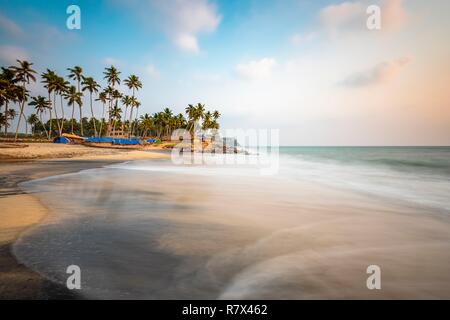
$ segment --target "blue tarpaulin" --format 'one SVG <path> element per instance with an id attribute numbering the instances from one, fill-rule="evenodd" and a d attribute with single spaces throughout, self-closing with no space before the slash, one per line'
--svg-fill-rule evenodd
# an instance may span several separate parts
<path id="1" fill-rule="evenodd" d="M 148 139 L 147 142 L 150 143 L 154 143 L 158 140 L 154 139 Z"/>
<path id="2" fill-rule="evenodd" d="M 65 138 L 67 137 L 59 136 L 61 137 L 57 137 L 53 139 L 53 143 L 67 144 L 70 143 L 69 139 Z"/>
<path id="3" fill-rule="evenodd" d="M 136 145 L 140 144 L 140 143 L 139 139 L 135 138 L 128 139 L 122 138 L 102 137 L 91 137 L 87 139 L 86 138 L 85 142 L 98 143 L 111 143 L 117 145 Z"/>

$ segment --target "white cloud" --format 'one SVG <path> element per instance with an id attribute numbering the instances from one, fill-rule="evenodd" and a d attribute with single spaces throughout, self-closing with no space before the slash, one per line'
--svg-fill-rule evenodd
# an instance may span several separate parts
<path id="1" fill-rule="evenodd" d="M 317 34 L 314 32 L 310 32 L 305 34 L 300 33 L 296 33 L 292 35 L 290 39 L 291 43 L 295 45 L 299 45 L 313 40 L 317 37 Z"/>
<path id="2" fill-rule="evenodd" d="M 362 0 L 363 1 L 343 2 L 339 4 L 334 4 L 323 8 L 320 12 L 319 17 L 321 22 L 325 29 L 333 34 L 339 31 L 345 31 L 366 30 L 366 23 L 368 16 L 366 10 L 369 5 L 378 5 L 381 9 L 381 30 L 390 31 L 397 29 L 406 22 L 406 13 L 401 0 L 380 0 L 376 1 Z"/>
<path id="3" fill-rule="evenodd" d="M 387 82 L 397 75 L 399 71 L 411 61 L 410 57 L 405 56 L 396 60 L 388 62 L 382 62 L 368 70 L 361 72 L 356 73 L 351 75 L 344 80 L 341 84 L 345 86 L 352 87 L 360 87 L 373 85 L 380 84 Z"/>
<path id="4" fill-rule="evenodd" d="M 0 29 L 7 33 L 9 35 L 14 37 L 18 37 L 23 35 L 23 30 L 13 21 L 7 17 L 0 13 Z"/>
<path id="5" fill-rule="evenodd" d="M 104 64 L 108 66 L 113 65 L 117 67 L 118 66 L 121 64 L 121 61 L 118 59 L 111 57 L 106 57 L 103 61 Z"/>
<path id="6" fill-rule="evenodd" d="M 151 77 L 155 78 L 159 77 L 160 73 L 159 72 L 154 65 L 150 64 L 145 67 L 145 73 Z"/>
<path id="7" fill-rule="evenodd" d="M 216 6 L 206 0 L 153 0 L 154 7 L 162 14 L 161 20 L 164 24 L 164 28 L 173 43 L 179 48 L 185 51 L 194 53 L 199 52 L 198 37 L 199 33 L 209 33 L 214 31 L 220 23 L 221 18 L 217 12 Z"/>
<path id="8" fill-rule="evenodd" d="M 17 59 L 24 60 L 30 60 L 28 53 L 22 48 L 15 46 L 7 45 L 4 45 L 0 46 L 0 61 L 10 64 L 15 64 Z"/>
<path id="9" fill-rule="evenodd" d="M 263 58 L 263 59 L 251 61 L 247 63 L 241 64 L 236 65 L 236 72 L 238 76 L 244 79 L 251 80 L 259 80 L 267 78 L 270 76 L 276 64 L 276 60 L 272 58 Z"/>
<path id="10" fill-rule="evenodd" d="M 354 28 L 358 26 L 361 28 L 365 26 L 365 8 L 363 4 L 359 2 L 344 2 L 342 3 L 328 6 L 322 9 L 320 13 L 320 19 L 323 24 L 327 30 L 334 32 L 339 29 Z"/>

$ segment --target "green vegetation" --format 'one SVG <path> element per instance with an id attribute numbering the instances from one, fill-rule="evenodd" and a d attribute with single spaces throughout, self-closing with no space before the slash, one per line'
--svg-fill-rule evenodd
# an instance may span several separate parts
<path id="1" fill-rule="evenodd" d="M 171 109 L 166 107 L 163 111 L 139 116 L 140 103 L 135 95 L 143 86 L 138 76 L 130 75 L 123 82 L 130 91 L 128 95 L 118 91 L 117 86 L 121 83 L 120 72 L 113 66 L 107 67 L 103 73 L 106 86 L 103 90 L 93 77 L 86 76 L 79 65 L 68 69 L 68 78 L 73 84 L 52 70 L 48 69 L 40 75 L 41 81 L 48 94 L 47 98 L 41 95 L 30 97 L 30 84 L 37 81 L 37 72 L 33 68 L 33 63 L 26 61 L 17 60 L 17 65 L 8 67 L 1 67 L 0 78 L 0 129 L 6 138 L 16 118 L 14 138 L 15 142 L 19 137 L 35 136 L 49 140 L 64 133 L 70 133 L 86 136 L 109 136 L 113 134 L 120 134 L 126 136 L 155 137 L 160 141 L 169 139 L 173 131 L 180 128 L 188 129 L 193 136 L 195 128 L 201 128 L 205 130 L 219 130 L 218 118 L 221 114 L 217 111 L 206 111 L 205 104 L 189 105 L 185 108 L 186 117 L 181 113 L 175 115 Z M 84 99 L 85 93 L 90 109 L 90 117 L 83 117 Z M 25 124 L 25 135 L 19 133 L 19 129 L 22 119 Z M 96 110 L 102 110 L 100 119 L 95 118 Z M 66 117 L 65 108 L 70 108 L 70 119 Z M 75 119 L 75 112 L 78 108 L 79 119 Z M 28 125 L 31 129 L 29 135 Z"/>

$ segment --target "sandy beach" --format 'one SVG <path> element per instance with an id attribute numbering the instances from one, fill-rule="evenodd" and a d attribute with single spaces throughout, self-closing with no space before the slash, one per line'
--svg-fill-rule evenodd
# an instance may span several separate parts
<path id="1" fill-rule="evenodd" d="M 48 214 L 46 207 L 35 197 L 22 191 L 17 185 L 21 182 L 103 166 L 124 161 L 163 158 L 167 158 L 167 154 L 162 153 L 132 150 L 106 149 L 92 148 L 79 145 L 68 145 L 45 143 L 34 143 L 25 148 L 0 148 L 0 205 L 2 209 L 0 213 L 0 299 L 75 299 L 76 295 L 64 288 L 47 280 L 40 275 L 17 262 L 11 251 L 11 245 L 19 236 L 22 232 L 46 219 Z"/>

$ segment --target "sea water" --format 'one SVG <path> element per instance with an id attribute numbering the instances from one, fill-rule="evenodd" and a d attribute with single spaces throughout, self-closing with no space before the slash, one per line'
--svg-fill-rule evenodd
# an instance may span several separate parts
<path id="1" fill-rule="evenodd" d="M 81 271 L 81 288 L 78 293 L 86 298 L 199 299 L 292 299 L 315 298 L 450 298 L 450 148 L 281 147 L 279 151 L 279 169 L 272 175 L 261 175 L 259 169 L 248 165 L 175 165 L 169 160 L 135 161 L 22 183 L 25 190 L 36 195 L 53 215 L 43 224 L 26 232 L 15 244 L 14 253 L 21 262 L 52 280 L 64 284 L 69 276 L 66 272 L 68 265 L 78 265 Z M 382 275 L 382 290 L 369 290 L 366 285 L 369 265 L 379 265 Z"/>

